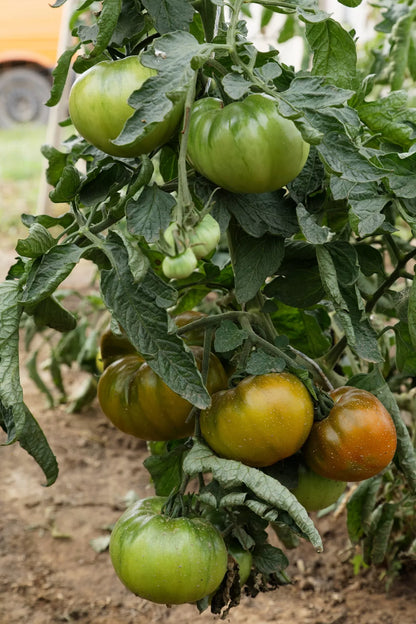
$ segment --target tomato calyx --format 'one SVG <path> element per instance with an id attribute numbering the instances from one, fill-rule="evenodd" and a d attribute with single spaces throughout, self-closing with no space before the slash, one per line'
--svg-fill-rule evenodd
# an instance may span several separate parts
<path id="1" fill-rule="evenodd" d="M 318 422 L 323 420 L 329 416 L 329 414 L 335 403 L 329 394 L 321 389 L 317 389 L 316 393 L 317 396 L 314 413 L 314 421 Z"/>

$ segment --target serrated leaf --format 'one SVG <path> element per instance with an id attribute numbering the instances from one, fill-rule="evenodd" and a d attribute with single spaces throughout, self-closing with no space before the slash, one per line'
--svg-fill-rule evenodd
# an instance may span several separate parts
<path id="1" fill-rule="evenodd" d="M 170 222 L 172 211 L 176 201 L 172 195 L 163 191 L 155 184 L 151 186 L 146 186 L 137 199 L 132 198 L 128 202 L 126 208 L 127 227 L 131 234 L 144 237 L 146 241 L 150 243 L 159 240 L 161 232 L 167 228 Z"/>
<path id="2" fill-rule="evenodd" d="M 308 308 L 320 302 L 323 299 L 325 292 L 322 284 L 319 269 L 315 261 L 311 263 L 294 263 L 286 274 L 282 271 L 283 275 L 278 276 L 266 285 L 264 291 L 266 295 L 277 299 L 287 305 L 297 308 Z M 302 289 L 298 288 L 300 283 L 302 283 Z"/>
<path id="3" fill-rule="evenodd" d="M 408 319 L 410 340 L 413 347 L 416 351 L 416 275 L 413 279 L 409 294 L 408 307 Z"/>
<path id="4" fill-rule="evenodd" d="M 122 4 L 122 0 L 106 0 L 102 4 L 101 12 L 100 12 L 97 24 L 98 26 L 98 32 L 95 40 L 95 44 L 93 49 L 89 55 L 90 58 L 97 58 L 104 52 L 111 40 L 114 29 L 115 30 L 120 14 Z"/>
<path id="5" fill-rule="evenodd" d="M 327 226 L 321 226 L 317 223 L 315 218 L 309 213 L 303 204 L 299 203 L 296 209 L 297 218 L 302 232 L 305 238 L 309 243 L 316 244 L 324 244 L 331 238 L 332 234 L 330 230 Z"/>
<path id="6" fill-rule="evenodd" d="M 135 282 L 128 266 L 128 254 L 120 238 L 111 232 L 106 243 L 118 264 L 110 270 L 101 271 L 101 288 L 106 306 L 123 328 L 130 341 L 143 356 L 154 371 L 174 391 L 199 408 L 206 408 L 210 403 L 210 397 L 203 383 L 191 352 L 185 348 L 183 341 L 170 331 L 166 309 L 175 303 L 175 291 L 149 270 L 139 284 Z"/>
<path id="7" fill-rule="evenodd" d="M 46 476 L 47 485 L 51 485 L 57 479 L 58 469 L 56 459 L 40 427 L 23 400 L 23 391 L 20 383 L 19 368 L 19 332 L 22 309 L 18 302 L 19 294 L 19 285 L 15 282 L 7 281 L 0 284 L 0 348 L 1 352 L 0 365 L 0 425 L 6 432 L 8 437 L 7 444 L 18 442 L 35 459 Z"/>
<path id="8" fill-rule="evenodd" d="M 261 500 L 267 502 L 274 508 L 286 511 L 293 520 L 303 535 L 309 539 L 317 551 L 322 551 L 322 541 L 318 532 L 307 513 L 290 491 L 277 481 L 260 470 L 250 467 L 233 460 L 222 459 L 214 455 L 206 445 L 196 440 L 193 447 L 185 458 L 183 465 L 184 473 L 192 477 L 202 473 L 211 473 L 221 486 L 227 489 L 237 488 L 244 485 Z"/>
<path id="9" fill-rule="evenodd" d="M 274 274 L 280 265 L 284 255 L 284 239 L 280 237 L 266 234 L 259 238 L 254 238 L 250 236 L 245 232 L 236 224 L 231 224 L 229 229 L 233 248 L 232 258 L 235 281 L 236 298 L 241 303 L 245 303 L 254 297 L 264 284 L 266 278 Z"/>
<path id="10" fill-rule="evenodd" d="M 189 30 L 189 26 L 193 19 L 194 11 L 190 0 L 142 0 L 142 4 L 147 10 L 151 16 L 155 24 L 157 31 L 162 34 L 178 30 Z"/>
<path id="11" fill-rule="evenodd" d="M 347 505 L 347 524 L 348 534 L 352 542 L 358 543 L 368 528 L 369 524 L 369 520 L 376 504 L 376 497 L 382 481 L 382 477 L 378 475 L 359 484 L 357 488 L 352 494 L 348 500 Z"/>
<path id="12" fill-rule="evenodd" d="M 180 487 L 182 480 L 182 463 L 186 447 L 181 445 L 171 450 L 169 453 L 160 456 L 152 455 L 145 459 L 143 463 L 145 467 L 149 472 L 152 479 L 156 495 L 161 496 L 168 496 Z"/>
<path id="13" fill-rule="evenodd" d="M 414 24 L 415 15 L 413 11 L 408 10 L 408 13 L 400 17 L 395 23 L 393 27 L 390 39 L 391 44 L 388 58 L 389 62 L 387 68 L 387 73 L 389 77 L 391 88 L 394 91 L 402 88 L 405 79 L 408 62 L 409 47 L 413 36 L 412 31 Z"/>
<path id="14" fill-rule="evenodd" d="M 396 91 L 376 100 L 362 103 L 358 109 L 358 113 L 363 122 L 376 134 L 379 134 L 387 140 L 408 150 L 416 139 L 415 127 L 416 125 L 416 108 L 409 107 L 408 94 L 404 91 Z"/>
<path id="15" fill-rule="evenodd" d="M 247 332 L 244 330 L 239 328 L 236 324 L 228 320 L 226 320 L 221 322 L 220 326 L 216 330 L 214 344 L 215 351 L 220 352 L 218 353 L 231 351 L 241 346 L 248 336 Z"/>
<path id="16" fill-rule="evenodd" d="M 39 258 L 35 260 L 30 270 L 25 290 L 22 293 L 20 301 L 25 304 L 35 304 L 52 294 L 60 283 L 69 275 L 81 258 L 85 250 L 74 244 L 69 243 L 56 246 Z"/>
<path id="17" fill-rule="evenodd" d="M 226 93 L 231 99 L 236 100 L 240 99 L 250 91 L 251 83 L 246 80 L 244 76 L 240 74 L 235 72 L 235 73 L 226 74 L 222 80 L 222 84 Z"/>
<path id="18" fill-rule="evenodd" d="M 253 552 L 253 561 L 256 568 L 263 574 L 269 574 L 276 573 L 286 568 L 290 564 L 286 556 L 281 549 L 269 544 L 261 544 L 256 546 Z"/>
<path id="19" fill-rule="evenodd" d="M 28 237 L 25 239 L 19 239 L 16 246 L 16 250 L 18 254 L 25 257 L 34 258 L 42 255 L 55 245 L 56 241 L 45 227 L 38 223 L 34 223 L 29 230 Z"/>
<path id="20" fill-rule="evenodd" d="M 251 375 L 260 375 L 272 372 L 281 372 L 286 368 L 286 363 L 284 359 L 269 354 L 259 349 L 251 354 L 246 365 L 246 372 Z"/>
<path id="21" fill-rule="evenodd" d="M 75 196 L 81 185 L 81 173 L 72 165 L 65 165 L 65 166 L 56 185 L 55 189 L 49 193 L 50 199 L 55 203 L 65 203 L 71 201 Z"/>
<path id="22" fill-rule="evenodd" d="M 81 46 L 81 42 L 78 42 L 71 47 L 65 50 L 60 56 L 55 67 L 52 72 L 53 83 L 48 101 L 46 102 L 46 106 L 52 107 L 58 104 L 61 98 L 66 82 L 72 59 Z"/>
<path id="23" fill-rule="evenodd" d="M 328 19 L 317 23 L 310 23 L 306 25 L 306 36 L 313 53 L 312 75 L 324 76 L 327 81 L 339 87 L 346 89 L 350 89 L 354 87 L 356 75 L 356 65 L 357 61 L 356 48 L 354 40 L 350 33 L 343 29 L 339 23 L 332 19 Z"/>
<path id="24" fill-rule="evenodd" d="M 402 321 L 395 324 L 394 328 L 396 339 L 396 364 L 399 371 L 405 376 L 416 376 L 416 351 L 415 347 L 412 343 L 409 324 Z"/>
<path id="25" fill-rule="evenodd" d="M 54 297 L 50 296 L 36 304 L 33 308 L 26 306 L 25 311 L 33 316 L 37 327 L 42 328 L 46 326 L 61 332 L 65 332 L 73 330 L 76 326 L 77 323 L 76 318 L 73 313 L 63 307 Z"/>

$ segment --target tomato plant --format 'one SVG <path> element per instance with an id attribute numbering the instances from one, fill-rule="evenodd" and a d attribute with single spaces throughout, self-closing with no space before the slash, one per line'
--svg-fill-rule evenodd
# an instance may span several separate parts
<path id="1" fill-rule="evenodd" d="M 111 155 L 125 157 L 134 157 L 151 151 L 165 143 L 177 128 L 183 113 L 183 102 L 177 102 L 165 120 L 151 126 L 143 137 L 125 145 L 117 145 L 114 141 L 120 134 L 126 122 L 135 112 L 127 101 L 133 92 L 141 87 L 144 82 L 156 74 L 156 71 L 143 65 L 136 56 L 130 56 L 125 58 L 111 61 L 105 60 L 92 66 L 77 78 L 71 89 L 69 100 L 69 110 L 72 122 L 80 134 L 96 147 Z"/>
<path id="2" fill-rule="evenodd" d="M 376 475 L 390 463 L 396 451 L 397 441 L 396 431 L 392 418 L 378 398 L 366 390 L 343 386 L 336 389 L 329 394 L 334 401 L 334 405 L 326 418 L 314 424 L 304 448 L 304 456 L 309 467 L 322 476 L 331 479 L 349 481 L 360 481 Z"/>
<path id="3" fill-rule="evenodd" d="M 242 101 L 223 106 L 222 101 L 214 98 L 205 98 L 196 102 L 191 111 L 188 147 L 188 158 L 196 170 L 220 187 L 238 193 L 261 193 L 278 189 L 290 182 L 300 173 L 306 161 L 309 151 L 309 146 L 304 140 L 293 122 L 281 116 L 272 98 L 267 98 L 260 94 L 251 94 Z"/>
<path id="4" fill-rule="evenodd" d="M 192 406 L 188 401 L 170 389 L 150 367 L 139 354 L 125 356 L 116 360 L 105 369 L 98 382 L 98 399 L 103 412 L 120 430 L 145 440 L 167 440 L 181 438 L 192 434 L 194 427 L 194 418 L 189 418 Z M 227 386 L 227 377 L 221 363 L 214 354 L 210 354 L 207 382 L 208 392 L 213 393 Z M 200 368 L 202 364 L 202 347 L 193 346 L 192 351 Z"/>
<path id="5" fill-rule="evenodd" d="M 358 39 L 313 0 L 211 1 L 161 3 L 157 0 L 105 0 L 94 13 L 90 1 L 83 4 L 73 19 L 74 44 L 58 60 L 49 106 L 59 103 L 70 65 L 80 77 L 71 90 L 70 111 L 75 133 L 58 145 L 43 146 L 51 203 L 69 207 L 63 214 L 21 215 L 28 234 L 16 242 L 16 259 L 0 288 L 0 422 L 7 444 L 18 442 L 38 461 L 50 486 L 58 476 L 58 463 L 38 421 L 25 404 L 18 374 L 21 348 L 41 332 L 53 352 L 47 370 L 56 385 L 62 386 L 61 366 L 88 367 L 95 389 L 97 338 L 107 324 L 123 328 L 123 345 L 103 347 L 104 370 L 99 381 L 99 398 L 105 412 L 123 431 L 164 442 L 143 461 L 156 495 L 167 498 L 166 512 L 152 515 L 154 524 L 219 516 L 218 526 L 228 545 L 235 539 L 252 560 L 244 591 L 252 597 L 288 582 L 285 550 L 269 542 L 268 526 L 277 526 L 281 535 L 309 540 L 317 551 L 322 550 L 322 537 L 307 509 L 323 504 L 304 496 L 304 472 L 291 484 L 288 465 L 304 457 L 315 474 L 312 481 L 364 479 L 352 497 L 348 515 L 349 533 L 364 547 L 363 557 L 377 565 L 394 560 L 400 542 L 411 553 L 406 505 L 413 511 L 416 498 L 416 460 L 408 400 L 416 381 L 416 340 L 415 109 L 409 96 L 415 71 L 413 6 L 404 0 L 387 0 L 373 11 L 380 18 L 375 53 L 366 58 Z M 264 24 L 277 11 L 284 23 L 279 41 L 296 34 L 304 57 L 286 62 L 279 42 L 262 52 L 247 34 L 247 14 L 257 3 Z M 93 264 L 99 296 L 79 292 L 76 301 L 99 299 L 98 313 L 90 316 L 90 326 L 61 285 L 80 263 Z M 223 614 L 237 604 L 241 590 L 230 567 L 226 580 L 196 602 L 199 609 Z M 30 373 L 41 387 L 45 371 L 36 365 L 37 348 L 30 358 Z M 337 443 L 321 442 L 319 432 L 329 430 L 336 420 Z M 388 539 L 399 525 L 408 535 L 391 549 Z M 195 313 L 188 326 L 178 320 L 191 309 Z"/>
<path id="6" fill-rule="evenodd" d="M 238 460 L 249 465 L 260 467 L 270 465 L 293 454 L 301 448 L 311 429 L 313 421 L 313 403 L 308 391 L 299 379 L 289 373 L 271 374 L 247 377 L 234 388 L 213 394 L 211 407 L 201 413 L 200 423 L 202 435 L 211 447 L 221 456 Z"/>
<path id="7" fill-rule="evenodd" d="M 149 501 L 138 501 L 119 518 L 112 532 L 110 544 L 110 556 L 117 575 L 127 588 L 140 597 L 162 604 L 178 604 L 197 601 L 217 589 L 227 570 L 227 550 L 221 534 L 207 521 L 200 518 L 182 517 L 171 518 L 160 513 L 163 499 L 157 498 Z"/>

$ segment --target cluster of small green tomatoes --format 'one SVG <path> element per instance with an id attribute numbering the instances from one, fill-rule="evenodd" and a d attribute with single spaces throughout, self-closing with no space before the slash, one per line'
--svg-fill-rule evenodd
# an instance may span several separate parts
<path id="1" fill-rule="evenodd" d="M 194 103 L 189 118 L 189 132 L 187 136 L 187 159 L 193 168 L 220 187 L 236 193 L 261 193 L 279 189 L 295 178 L 303 168 L 309 152 L 309 145 L 304 142 L 294 123 L 280 115 L 273 99 L 261 94 L 251 94 L 241 101 L 224 105 L 220 99 L 205 96 Z M 148 126 L 146 134 L 125 146 L 114 142 L 135 110 L 126 102 L 133 91 L 139 88 L 157 72 L 143 65 L 136 55 L 115 61 L 103 61 L 90 68 L 75 81 L 70 93 L 69 110 L 73 124 L 85 139 L 106 153 L 119 157 L 134 157 L 152 152 L 168 141 L 177 130 L 183 115 L 184 99 L 173 105 L 163 121 Z M 220 240 L 220 227 L 210 214 L 205 214 L 193 225 L 173 221 L 163 234 L 162 250 L 167 252 L 161 267 L 166 277 L 180 279 L 188 277 L 196 268 L 199 259 L 210 256 Z"/>
<path id="2" fill-rule="evenodd" d="M 297 458 L 297 482 L 291 491 L 308 511 L 323 509 L 336 502 L 350 481 L 359 481 L 377 474 L 391 462 L 396 448 L 396 431 L 391 417 L 382 404 L 372 393 L 352 387 L 340 387 L 329 393 L 334 403 L 327 417 L 319 421 L 314 421 L 314 404 L 308 389 L 295 375 L 286 372 L 249 376 L 230 388 L 225 364 L 211 351 L 206 385 L 212 400 L 210 407 L 200 412 L 199 424 L 202 437 L 216 454 L 268 472 L 287 458 Z M 110 551 L 115 570 L 125 585 L 139 596 L 160 603 L 195 602 L 217 590 L 227 571 L 227 552 L 240 568 L 239 582 L 247 578 L 241 569 L 251 568 L 251 554 L 237 544 L 233 553 L 209 518 L 193 517 L 172 518 L 161 513 L 166 499 L 154 497 L 135 504 L 118 521 L 112 533 Z M 181 439 L 193 435 L 195 425 L 191 404 L 171 390 L 152 370 L 123 334 L 117 336 L 108 330 L 101 339 L 101 353 L 104 369 L 98 384 L 98 397 L 102 410 L 117 428 L 141 439 L 154 442 Z M 183 336 L 192 351 L 199 370 L 202 364 L 201 336 L 194 330 Z M 203 316 L 200 312 L 192 311 L 176 316 L 175 321 L 179 328 Z M 153 542 L 163 540 L 163 548 L 153 549 Z"/>

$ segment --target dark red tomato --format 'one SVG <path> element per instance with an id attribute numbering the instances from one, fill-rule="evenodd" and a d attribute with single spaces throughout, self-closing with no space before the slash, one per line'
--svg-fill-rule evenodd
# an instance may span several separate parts
<path id="1" fill-rule="evenodd" d="M 326 478 L 344 481 L 360 481 L 376 475 L 390 463 L 395 453 L 397 442 L 396 430 L 392 418 L 382 403 L 372 394 L 365 390 L 352 387 L 340 387 L 329 394 L 335 403 L 327 418 L 314 424 L 303 450 L 306 462 L 313 471 Z"/>

